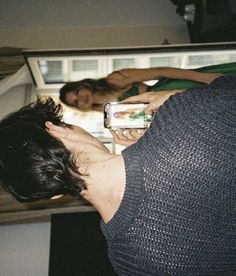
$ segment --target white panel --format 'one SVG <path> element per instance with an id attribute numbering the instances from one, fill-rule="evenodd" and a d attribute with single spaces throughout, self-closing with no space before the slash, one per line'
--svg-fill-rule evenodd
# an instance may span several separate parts
<path id="1" fill-rule="evenodd" d="M 50 223 L 31 223 L 29 224 L 10 225 L 4 226 L 0 226 L 0 275 L 7 276 L 48 276 L 49 255 L 50 233 Z"/>

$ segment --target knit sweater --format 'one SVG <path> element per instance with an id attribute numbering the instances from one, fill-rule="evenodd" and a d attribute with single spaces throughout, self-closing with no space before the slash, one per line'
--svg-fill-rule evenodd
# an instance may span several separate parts
<path id="1" fill-rule="evenodd" d="M 108 244 L 108 255 L 115 271 L 120 275 L 128 275 L 132 276 L 141 275 L 210 275 L 215 276 L 236 275 L 236 78 L 227 76 L 217 79 L 209 86 L 201 88 L 193 88 L 181 94 L 177 94 L 164 103 L 155 116 L 149 129 L 139 141 L 125 149 L 122 153 L 124 159 L 126 172 L 126 186 L 124 196 L 118 210 L 114 216 L 107 224 L 101 223 L 101 227 Z"/>

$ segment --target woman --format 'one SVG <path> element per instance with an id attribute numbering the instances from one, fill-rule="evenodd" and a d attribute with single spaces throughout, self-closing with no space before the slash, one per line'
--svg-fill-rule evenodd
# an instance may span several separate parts
<path id="1" fill-rule="evenodd" d="M 66 83 L 60 90 L 60 100 L 67 105 L 76 107 L 82 111 L 93 110 L 102 110 L 102 105 L 106 102 L 121 101 L 129 97 L 152 91 L 174 90 L 178 89 L 183 90 L 193 86 L 198 86 L 211 83 L 216 78 L 224 74 L 232 74 L 236 73 L 236 62 L 230 63 L 204 67 L 194 70 L 188 70 L 175 68 L 165 67 L 141 69 L 123 69 L 118 71 L 114 71 L 105 78 L 97 79 L 86 79 L 79 81 Z M 159 80 L 155 85 L 151 86 L 146 85 L 144 82 L 149 80 Z"/>

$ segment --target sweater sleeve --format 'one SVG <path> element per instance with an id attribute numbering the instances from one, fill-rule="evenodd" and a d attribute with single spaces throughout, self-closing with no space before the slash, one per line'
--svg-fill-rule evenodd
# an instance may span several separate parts
<path id="1" fill-rule="evenodd" d="M 115 270 L 121 275 L 235 275 L 236 268 L 235 259 L 236 240 L 235 235 L 236 195 L 235 191 L 236 171 L 235 157 L 236 139 L 236 93 L 231 93 L 234 89 L 234 78 L 221 78 L 211 85 L 200 88 L 193 88 L 173 96 L 163 104 L 155 116 L 149 129 L 137 142 L 124 150 L 123 154 L 126 170 L 126 187 L 121 206 L 112 220 L 102 227 L 104 233 L 108 242 L 108 250 L 109 258 Z"/>
<path id="2" fill-rule="evenodd" d="M 227 76 L 220 77 L 214 80 L 211 84 L 212 89 L 223 89 L 222 93 L 228 92 L 225 90 L 236 90 L 236 75 L 229 75 Z"/>
<path id="3" fill-rule="evenodd" d="M 170 97 L 159 109 L 156 113 L 149 129 L 140 140 L 141 147 L 145 150 L 148 148 L 154 148 L 158 145 L 155 145 L 156 138 L 169 131 L 168 136 L 170 140 L 181 139 L 183 132 L 181 135 L 182 129 L 182 122 L 186 122 L 191 128 L 191 124 L 196 127 L 196 122 L 197 118 L 205 118 L 208 122 L 216 120 L 216 127 L 217 125 L 217 118 L 222 116 L 230 111 L 234 112 L 233 107 L 235 105 L 236 97 L 236 76 L 225 76 L 218 78 L 209 85 L 206 85 L 202 87 L 194 87 L 187 90 L 185 92 L 176 94 Z M 173 129 L 178 129 L 178 137 L 177 133 L 173 133 Z"/>

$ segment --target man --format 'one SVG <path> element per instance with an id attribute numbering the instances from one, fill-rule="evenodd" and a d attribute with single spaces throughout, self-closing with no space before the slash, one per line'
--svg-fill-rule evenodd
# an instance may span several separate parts
<path id="1" fill-rule="evenodd" d="M 93 204 L 102 217 L 101 227 L 108 244 L 108 255 L 115 271 L 121 275 L 235 275 L 236 271 L 236 159 L 236 77 L 220 77 L 209 86 L 201 88 L 194 88 L 169 98 L 158 110 L 148 131 L 135 143 L 124 150 L 121 155 L 111 154 L 98 140 L 79 128 L 61 126 L 59 120 L 50 115 L 52 110 L 59 112 L 59 107 L 47 102 L 36 108 L 39 104 L 29 107 L 31 113 L 35 113 L 34 118 L 40 120 L 40 130 L 31 137 L 34 128 L 26 128 L 27 124 L 21 125 L 21 121 L 31 123 L 32 117 L 23 116 L 24 110 L 12 115 L 0 123 L 0 137 L 1 177 L 5 186 L 19 199 L 30 200 L 45 197 L 50 198 L 68 193 L 79 194 Z M 35 160 L 48 160 L 40 174 L 46 183 L 52 182 L 53 186 L 44 186 L 26 166 L 17 167 L 36 154 Z M 64 148 L 56 158 L 60 178 L 53 175 L 52 156 L 48 157 L 48 152 L 53 152 L 57 147 Z M 22 174 L 26 180 L 24 190 L 17 184 Z M 32 144 L 41 144 L 40 148 L 32 152 L 27 147 Z M 23 137 L 24 143 L 15 143 L 13 137 Z M 67 191 L 67 182 L 62 177 L 64 170 L 70 180 Z M 14 161 L 12 168 L 10 161 L 15 156 L 21 156 L 20 161 Z M 47 148 L 44 149 L 44 136 L 48 137 Z M 74 161 L 68 163 L 62 158 L 66 151 L 66 159 Z M 45 122 L 49 136 L 42 127 Z M 77 189 L 72 179 L 80 183 Z M 47 162 L 49 162 L 49 168 L 47 173 Z M 72 164 L 67 170 L 67 164 Z M 52 150 L 50 144 L 55 145 Z M 20 128 L 15 127 L 19 124 Z"/>

